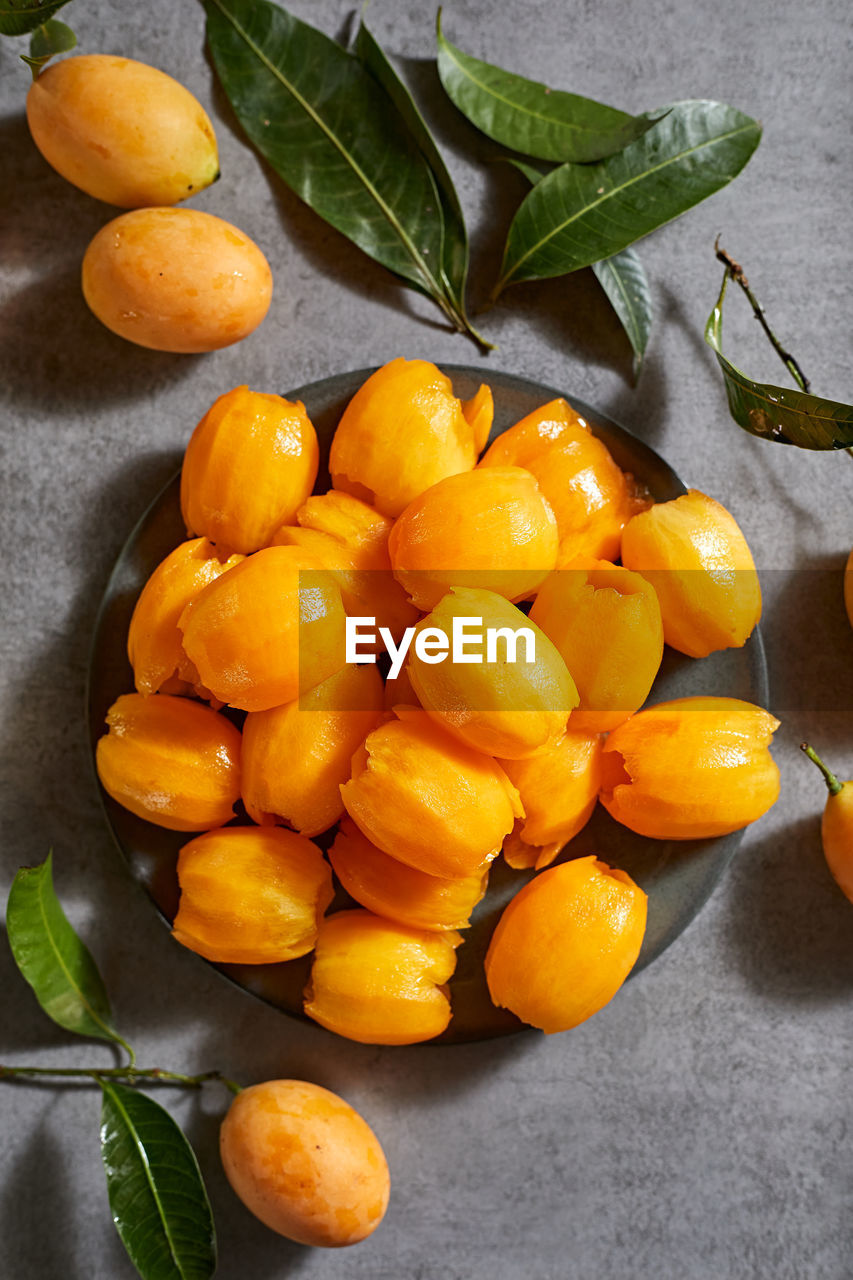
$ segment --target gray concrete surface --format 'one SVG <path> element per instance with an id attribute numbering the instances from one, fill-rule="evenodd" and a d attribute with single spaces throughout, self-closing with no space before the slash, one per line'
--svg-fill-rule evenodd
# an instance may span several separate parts
<path id="1" fill-rule="evenodd" d="M 0 52 L 3 438 L 3 893 L 17 867 L 55 849 L 58 891 L 103 966 L 120 1023 L 145 1062 L 184 1070 L 217 1066 L 243 1081 L 305 1075 L 345 1094 L 370 1119 L 385 1144 L 395 1181 L 388 1218 L 372 1240 L 346 1252 L 310 1252 L 268 1234 L 230 1194 L 215 1156 L 221 1094 L 167 1097 L 199 1148 L 220 1231 L 222 1280 L 479 1280 L 840 1280 L 853 1274 L 850 1076 L 853 910 L 831 883 L 821 859 L 817 824 L 823 789 L 795 748 L 807 733 L 847 777 L 853 774 L 853 638 L 842 615 L 840 572 L 853 538 L 853 465 L 845 455 L 810 455 L 749 439 L 728 421 L 716 372 L 700 333 L 720 282 L 712 242 L 720 231 L 821 392 L 850 400 L 850 12 L 843 0 L 735 0 L 554 5 L 543 0 L 459 0 L 446 13 L 447 34 L 465 48 L 534 76 L 637 111 L 680 97 L 721 97 L 765 121 L 764 143 L 739 181 L 643 246 L 658 313 L 647 366 L 637 390 L 628 385 L 629 349 L 587 276 L 516 288 L 484 322 L 501 349 L 486 360 L 276 184 L 236 133 L 204 56 L 201 7 L 158 0 L 142 6 L 82 0 L 69 11 L 84 51 L 121 52 L 159 65 L 185 82 L 212 111 L 220 136 L 223 180 L 193 203 L 241 224 L 270 255 L 277 285 L 266 324 L 243 345 L 203 358 L 148 354 L 111 337 L 86 311 L 77 286 L 82 249 L 111 212 L 62 182 L 31 146 L 22 111 L 28 76 L 8 42 Z M 722 499 L 743 523 L 762 571 L 784 794 L 773 811 L 748 833 L 735 864 L 691 929 L 598 1017 L 569 1035 L 448 1048 L 377 1049 L 348 1044 L 261 1007 L 174 944 L 114 854 L 99 811 L 84 740 L 83 689 L 90 627 L 113 560 L 137 515 L 169 474 L 193 424 L 216 394 L 238 382 L 274 390 L 402 354 L 500 367 L 555 383 L 601 406 L 658 448 L 688 481 Z M 111 1228 L 99 1160 L 94 1091 L 2 1086 L 0 1273 L 8 1280 L 122 1280 L 133 1273 Z M 443 103 L 431 65 L 433 11 L 419 3 L 373 0 L 370 21 L 387 48 L 406 59 L 456 176 L 473 233 L 475 298 L 485 296 L 520 178 L 481 161 L 497 153 Z M 0 945 L 3 1060 L 106 1064 L 108 1051 L 70 1040 L 42 1016 Z M 783 379 L 739 298 L 732 298 L 728 350 L 756 374 Z M 331 33 L 350 12 L 343 0 L 294 0 L 293 8 Z"/>

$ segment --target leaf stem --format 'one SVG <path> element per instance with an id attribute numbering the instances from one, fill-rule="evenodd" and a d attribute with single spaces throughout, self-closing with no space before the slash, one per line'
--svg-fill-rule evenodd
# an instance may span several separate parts
<path id="1" fill-rule="evenodd" d="M 505 277 L 501 277 L 496 283 L 488 297 L 484 306 L 481 310 L 485 311 L 490 309 L 497 303 L 505 288 L 507 282 Z"/>
<path id="2" fill-rule="evenodd" d="M 115 1040 L 118 1045 L 124 1049 L 128 1056 L 128 1067 L 132 1069 L 136 1067 L 136 1051 L 117 1033 L 115 1033 Z"/>
<path id="3" fill-rule="evenodd" d="M 436 293 L 431 295 L 450 322 L 455 331 L 469 337 L 474 341 L 485 351 L 496 350 L 495 345 L 487 340 L 474 326 L 463 309 L 455 301 L 444 293 Z"/>
<path id="4" fill-rule="evenodd" d="M 834 796 L 840 793 L 843 785 L 836 776 L 829 769 L 810 745 L 805 742 L 801 742 L 799 747 L 804 753 L 820 770 L 823 775 L 827 785 L 830 795 Z"/>
<path id="5" fill-rule="evenodd" d="M 188 1088 L 200 1088 L 207 1080 L 220 1082 L 235 1095 L 243 1088 L 216 1069 L 194 1075 L 173 1072 L 158 1068 L 139 1068 L 133 1065 L 123 1067 L 102 1069 L 94 1068 L 53 1068 L 37 1066 L 26 1066 L 16 1067 L 0 1065 L 0 1081 L 13 1080 L 18 1077 L 30 1077 L 41 1076 L 74 1079 L 89 1079 L 96 1083 L 103 1079 L 114 1079 L 130 1082 L 147 1081 Z"/>
<path id="6" fill-rule="evenodd" d="M 741 287 L 750 303 L 754 313 L 772 346 L 802 391 L 806 393 L 810 392 L 810 383 L 796 358 L 784 348 L 768 324 L 764 309 L 750 287 L 742 266 L 720 247 L 719 235 L 715 241 L 715 257 L 727 267 L 729 276 Z"/>
<path id="7" fill-rule="evenodd" d="M 224 0 L 207 0 L 208 22 L 208 41 L 212 43 L 210 17 L 210 10 L 214 7 L 270 75 L 293 100 L 328 144 L 338 152 L 339 157 L 361 184 L 406 251 L 417 278 L 406 276 L 439 306 L 456 331 L 469 335 L 486 350 L 492 347 L 469 322 L 462 306 L 446 295 L 441 280 L 426 261 L 414 238 L 382 190 L 365 170 L 349 146 L 319 109 L 286 74 L 282 67 L 276 63 L 259 38 L 255 39 L 249 25 L 243 26 Z M 311 201 L 304 192 L 292 184 L 279 167 L 273 163 L 275 169 L 287 184 L 311 206 Z M 216 49 L 214 45 L 214 62 L 222 80 Z M 270 160 L 262 146 L 258 148 Z M 237 111 L 244 125 L 243 113 Z"/>

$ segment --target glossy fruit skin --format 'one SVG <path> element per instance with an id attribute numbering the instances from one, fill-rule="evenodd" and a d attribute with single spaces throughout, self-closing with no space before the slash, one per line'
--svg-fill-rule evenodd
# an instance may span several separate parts
<path id="1" fill-rule="evenodd" d="M 622 559 L 625 566 L 643 575 L 654 587 L 659 600 L 666 644 L 692 657 L 703 657 L 721 649 L 743 646 L 761 617 L 761 592 L 753 558 L 739 526 L 725 507 L 695 489 L 677 499 L 655 505 L 631 519 L 622 534 Z"/>
<path id="2" fill-rule="evenodd" d="M 242 795 L 248 813 L 255 822 L 267 824 L 285 822 L 306 836 L 317 835 L 333 826 L 344 811 L 340 788 L 350 777 L 352 755 L 384 718 L 382 679 L 375 664 L 345 667 L 293 702 L 247 715 L 243 728 L 242 769 Z"/>
<path id="3" fill-rule="evenodd" d="M 82 290 L 89 308 L 106 327 L 119 336 L 142 347 L 176 353 L 202 353 L 226 347 L 244 339 L 258 327 L 268 311 L 272 294 L 272 274 L 264 254 L 248 236 L 227 221 L 199 211 L 158 207 L 127 212 L 104 226 L 89 243 L 82 264 Z"/>
<path id="4" fill-rule="evenodd" d="M 451 641 L 454 618 L 481 619 L 483 628 L 529 628 L 535 637 L 535 662 L 486 662 L 484 646 L 478 645 L 473 651 L 482 652 L 482 663 L 453 663 L 449 655 L 441 664 L 430 664 L 421 660 L 413 647 L 406 662 L 410 679 L 420 703 L 434 721 L 466 745 L 490 755 L 520 759 L 554 746 L 564 733 L 569 714 L 577 704 L 577 690 L 562 658 L 548 638 L 515 606 L 492 591 L 454 587 L 420 623 L 415 633 L 434 627 Z M 516 658 L 525 653 L 521 643 Z"/>
<path id="5" fill-rule="evenodd" d="M 107 712 L 108 733 L 100 738 L 96 751 L 97 770 L 102 785 L 111 797 L 140 818 L 172 830 L 194 832 L 219 827 L 235 816 L 233 807 L 240 795 L 240 733 L 227 719 L 210 708 L 182 697 L 159 694 L 146 697 L 136 693 L 120 696 Z"/>
<path id="6" fill-rule="evenodd" d="M 490 758 L 467 747 L 437 726 L 421 709 L 400 708 L 398 718 L 376 728 L 353 758 L 352 778 L 340 789 L 346 810 L 365 835 L 385 853 L 427 874 L 449 877 L 467 876 L 483 869 L 486 862 L 496 856 L 516 817 L 524 816 L 518 795 L 503 770 Z"/>
<path id="7" fill-rule="evenodd" d="M 481 468 L 519 466 L 530 471 L 536 478 L 542 493 L 553 509 L 558 526 L 560 543 L 557 567 L 562 568 L 579 557 L 610 560 L 618 558 L 622 528 L 643 503 L 630 478 L 618 467 L 604 444 L 591 433 L 584 419 L 563 399 L 557 399 L 542 406 L 496 438 L 480 462 Z"/>
<path id="8" fill-rule="evenodd" d="M 518 790 L 526 815 L 524 820 L 519 820 L 503 845 L 503 856 L 510 866 L 517 869 L 535 866 L 537 871 L 551 864 L 565 845 L 584 828 L 595 807 L 602 782 L 602 740 L 599 734 L 571 729 L 571 718 L 568 730 L 559 742 L 549 750 L 524 760 L 499 760 L 500 764 Z"/>
<path id="9" fill-rule="evenodd" d="M 202 834 L 181 848 L 176 866 L 181 895 L 172 933 L 181 945 L 217 963 L 263 964 L 287 961 L 309 953 L 316 939 L 318 925 L 334 894 L 330 869 L 318 847 L 297 833 L 276 828 L 255 826 L 218 828 Z"/>
<path id="10" fill-rule="evenodd" d="M 486 891 L 488 869 L 479 869 L 467 876 L 450 878 L 429 875 L 404 864 L 380 850 L 348 818 L 344 818 L 329 854 L 333 870 L 347 893 L 365 908 L 378 915 L 416 929 L 435 931 L 464 929 L 469 926 L 471 913 Z"/>
<path id="11" fill-rule="evenodd" d="M 529 615 L 557 647 L 577 687 L 580 701 L 569 722 L 573 728 L 602 732 L 611 730 L 642 706 L 648 696 L 662 660 L 664 641 L 660 608 L 654 588 L 640 575 L 605 561 L 578 561 L 576 565 L 554 572 L 541 587 Z"/>
<path id="12" fill-rule="evenodd" d="M 334 488 L 354 494 L 387 516 L 396 517 L 418 495 L 442 478 L 472 469 L 490 431 L 492 412 L 491 391 L 483 386 L 471 401 L 462 402 L 453 395 L 450 379 L 431 362 L 398 358 L 374 372 L 348 404 L 336 431 L 330 452 L 330 470 Z"/>
<path id="13" fill-rule="evenodd" d="M 337 587 L 317 563 L 295 548 L 274 547 L 257 552 L 215 580 L 185 609 L 179 621 L 185 653 L 195 665 L 203 683 L 222 702 L 247 711 L 262 711 L 287 703 L 316 686 L 344 665 L 344 613 Z M 311 617 L 300 620 L 300 597 L 310 592 Z"/>
<path id="14" fill-rule="evenodd" d="M 765 710 L 750 703 L 723 697 L 692 697 L 661 703 L 639 712 L 614 730 L 605 743 L 603 754 L 604 777 L 601 801 L 615 819 L 641 835 L 662 839 L 710 838 L 736 831 L 764 815 L 779 795 L 779 771 L 768 750 L 772 735 L 780 723 Z"/>
<path id="15" fill-rule="evenodd" d="M 320 458 L 316 433 L 303 405 L 275 395 L 252 391 L 244 384 L 218 397 L 193 431 L 185 454 L 181 477 L 181 510 L 188 532 L 204 535 L 213 542 L 247 555 L 267 545 L 278 526 L 292 519 L 313 488 Z"/>
<path id="16" fill-rule="evenodd" d="M 319 931 L 310 981 L 306 991 L 305 1013 L 327 1029 L 352 1040 L 372 1044 L 411 1044 L 434 1038 L 446 1029 L 452 1015 L 446 985 L 455 970 L 455 949 L 463 939 L 453 931 L 431 932 L 402 925 L 364 910 L 346 910 L 326 917 Z"/>
<path id="17" fill-rule="evenodd" d="M 154 67 L 130 59 L 105 55 L 76 55 L 45 68 L 31 86 L 27 98 L 27 119 L 34 142 L 48 163 L 69 182 L 96 198 L 125 209 L 174 205 L 211 184 L 219 175 L 217 145 L 212 123 L 196 98 L 176 80 Z"/>
<path id="18" fill-rule="evenodd" d="M 432 609 L 452 586 L 485 587 L 515 602 L 533 594 L 555 566 L 559 540 L 553 511 L 530 472 L 518 467 L 485 468 L 445 478 L 414 499 L 397 520 L 388 542 L 393 572 L 418 610 Z"/>
<path id="19" fill-rule="evenodd" d="M 136 689 L 140 694 L 201 692 L 198 672 L 184 653 L 178 620 L 187 604 L 198 596 L 209 583 L 242 560 L 242 556 L 225 554 L 220 560 L 214 546 L 204 537 L 181 543 L 159 564 L 147 581 L 136 603 L 128 631 L 128 656 L 133 668 Z"/>
<path id="20" fill-rule="evenodd" d="M 318 560 L 332 573 L 340 589 L 345 611 L 352 616 L 376 618 L 376 627 L 387 627 L 397 640 L 406 628 L 417 621 L 418 612 L 408 601 L 403 589 L 392 575 L 388 543 L 394 521 L 348 493 L 331 490 L 326 493 L 309 497 L 296 513 L 297 528 L 287 524 L 278 530 L 272 538 L 272 545 L 298 545 Z"/>
<path id="21" fill-rule="evenodd" d="M 822 843 L 827 864 L 838 886 L 849 900 L 853 903 L 853 781 L 846 781 L 837 794 L 828 796 L 822 818 Z"/>
<path id="22" fill-rule="evenodd" d="M 845 570 L 844 579 L 844 599 L 846 611 L 852 628 L 853 626 L 853 548 L 848 558 Z"/>
<path id="23" fill-rule="evenodd" d="M 306 1246 L 340 1247 L 355 1244 L 373 1233 L 386 1212 L 390 1187 L 387 1161 L 377 1137 L 361 1116 L 339 1096 L 313 1083 L 287 1079 L 270 1081 L 242 1089 L 234 1099 L 220 1129 L 220 1152 L 224 1171 L 235 1193 L 258 1219 L 279 1234 Z"/>
<path id="24" fill-rule="evenodd" d="M 828 767 L 807 743 L 801 743 L 800 747 L 822 772 L 828 791 L 821 826 L 823 852 L 831 874 L 846 897 L 853 903 L 853 781 L 842 782 Z"/>
<path id="25" fill-rule="evenodd" d="M 491 998 L 498 1007 L 506 1007 L 524 1021 L 550 1034 L 574 1028 L 600 1010 L 616 994 L 637 961 L 646 927 L 647 896 L 624 871 L 606 866 L 593 855 L 551 867 L 524 886 L 505 909 L 494 933 L 484 964 Z"/>

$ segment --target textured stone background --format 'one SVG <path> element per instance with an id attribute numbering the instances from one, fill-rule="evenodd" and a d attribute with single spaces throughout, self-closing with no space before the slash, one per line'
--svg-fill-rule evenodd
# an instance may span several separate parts
<path id="1" fill-rule="evenodd" d="M 138 351 L 106 332 L 86 311 L 77 286 L 81 252 L 111 211 L 63 183 L 31 146 L 22 109 L 28 78 L 10 43 L 0 51 L 3 436 L 3 897 L 15 868 L 55 848 L 59 893 L 103 966 L 122 1025 L 146 1062 L 187 1069 L 217 1065 L 244 1081 L 286 1075 L 311 1077 L 351 1098 L 383 1137 L 395 1180 L 389 1216 L 372 1240 L 345 1253 L 312 1253 L 270 1235 L 236 1202 L 219 1171 L 215 1148 L 222 1095 L 167 1097 L 199 1148 L 220 1229 L 222 1280 L 458 1278 L 722 1280 L 738 1277 L 843 1279 L 851 1270 L 850 1076 L 853 915 L 821 864 L 817 823 L 823 787 L 795 749 L 807 732 L 846 777 L 853 773 L 853 638 L 843 617 L 839 574 L 853 538 L 853 466 L 845 456 L 809 455 L 749 439 L 728 421 L 713 361 L 700 336 L 721 276 L 711 251 L 716 232 L 746 266 L 777 327 L 792 343 L 819 391 L 850 400 L 850 10 L 844 0 L 588 2 L 458 0 L 446 14 L 447 33 L 464 47 L 519 71 L 637 111 L 681 97 L 721 97 L 765 121 L 764 142 L 739 181 L 642 246 L 656 305 L 656 329 L 639 389 L 628 386 L 629 349 L 588 275 L 516 288 L 484 322 L 501 349 L 489 358 L 434 325 L 435 314 L 304 209 L 242 144 L 205 61 L 201 7 L 158 0 L 136 5 L 79 0 L 72 11 L 82 50 L 124 53 L 156 64 L 188 84 L 215 116 L 224 178 L 193 204 L 238 222 L 270 255 L 277 283 L 272 310 L 262 329 L 242 345 L 205 358 Z M 216 394 L 238 382 L 274 391 L 402 354 L 498 367 L 548 381 L 598 404 L 659 449 L 689 482 L 721 498 L 743 524 L 764 574 L 774 708 L 785 720 L 777 751 L 785 786 L 778 806 L 746 836 L 736 863 L 690 930 L 592 1022 L 561 1038 L 530 1035 L 469 1047 L 379 1049 L 347 1044 L 260 1006 L 174 944 L 117 858 L 103 825 L 86 752 L 83 693 L 89 634 L 110 567 L 135 519 L 171 471 L 193 425 Z M 132 1272 L 111 1229 L 97 1150 L 97 1099 L 92 1092 L 3 1086 L 0 1272 L 11 1280 L 119 1280 Z M 405 60 L 450 160 L 473 231 L 475 294 L 485 295 L 521 179 L 484 161 L 497 152 L 443 102 L 431 62 L 433 11 L 418 3 L 373 0 L 370 21 L 389 51 Z M 0 945 L 3 1059 L 105 1064 L 107 1051 L 72 1043 L 42 1016 Z M 732 296 L 727 348 L 756 375 L 784 378 L 739 298 Z M 333 33 L 350 12 L 343 0 L 294 0 L 293 9 Z"/>

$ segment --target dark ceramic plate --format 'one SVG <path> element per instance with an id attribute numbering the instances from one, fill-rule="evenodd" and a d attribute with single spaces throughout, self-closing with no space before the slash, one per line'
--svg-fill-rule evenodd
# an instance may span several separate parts
<path id="1" fill-rule="evenodd" d="M 627 870 L 649 895 L 648 927 L 635 973 L 656 958 L 684 930 L 708 898 L 739 844 L 741 833 L 709 840 L 682 842 L 655 841 L 635 835 L 612 820 L 599 806 L 588 826 L 565 848 L 560 861 L 593 852 L 606 862 Z M 179 479 L 177 475 L 155 499 L 130 536 L 109 579 L 97 622 L 90 661 L 88 711 L 92 748 L 103 732 L 106 711 L 117 697 L 134 686 L 126 655 L 127 628 L 135 601 L 150 572 L 185 535 L 179 508 Z M 505 903 L 532 873 L 510 871 L 499 858 L 492 869 L 488 893 L 477 909 L 458 955 L 458 968 L 451 984 L 453 1019 L 442 1040 L 462 1042 L 511 1033 L 523 1026 L 514 1016 L 491 1005 L 483 972 L 483 960 L 493 928 Z M 655 702 L 674 697 L 716 693 L 767 704 L 767 676 L 762 640 L 757 630 L 743 649 L 723 651 L 696 662 L 667 649 L 650 701 Z M 189 837 L 141 821 L 102 793 L 107 822 L 133 876 L 144 886 L 164 919 L 172 921 L 179 896 L 175 868 L 178 849 Z M 568 395 L 622 468 L 634 474 L 658 500 L 670 499 L 686 491 L 676 474 L 652 449 L 596 409 Z M 565 393 L 521 378 L 463 366 L 446 366 L 457 395 L 468 399 L 484 379 L 493 387 L 496 412 L 492 438 L 545 401 Z M 310 970 L 310 956 L 290 963 L 262 966 L 218 965 L 219 970 L 239 985 L 291 1015 L 303 1018 L 301 994 Z M 331 377 L 287 393 L 303 401 L 317 430 L 321 448 L 320 492 L 330 485 L 326 465 L 331 437 L 344 406 L 372 370 L 363 370 Z M 340 891 L 332 909 L 350 902 Z"/>

